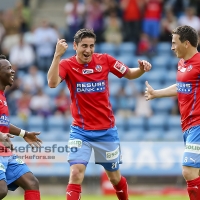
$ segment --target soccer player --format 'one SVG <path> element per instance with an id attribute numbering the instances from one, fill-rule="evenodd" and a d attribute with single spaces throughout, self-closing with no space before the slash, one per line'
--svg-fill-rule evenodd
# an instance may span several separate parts
<path id="1" fill-rule="evenodd" d="M 24 197 L 25 200 L 40 200 L 39 184 L 37 179 L 31 172 L 27 165 L 15 155 L 11 152 L 10 148 L 12 148 L 12 144 L 10 140 L 11 135 L 10 134 L 23 137 L 25 141 L 33 147 L 35 146 L 38 147 L 40 146 L 42 141 L 36 136 L 41 133 L 33 132 L 28 132 L 17 127 L 11 124 L 9 120 L 9 113 L 6 100 L 4 93 L 6 86 L 10 86 L 13 84 L 15 72 L 12 68 L 10 63 L 4 55 L 0 55 L 0 133 L 1 131 L 0 138 L 0 142 L 1 140 L 0 147 L 0 199 L 3 199 L 7 194 L 8 190 L 14 190 L 19 187 L 23 188 L 25 192 Z"/>
<path id="2" fill-rule="evenodd" d="M 200 179 L 199 175 L 200 161 L 200 119 L 200 60 L 200 54 L 197 50 L 198 40 L 198 34 L 196 30 L 189 26 L 178 26 L 172 33 L 172 49 L 180 60 L 178 63 L 177 73 L 176 84 L 170 86 L 166 88 L 158 90 L 154 90 L 146 81 L 146 89 L 145 94 L 146 100 L 150 100 L 156 98 L 177 96 L 181 117 L 181 123 L 185 145 L 186 145 L 183 157 L 182 170 L 183 176 L 187 183 L 187 189 L 190 199 L 191 200 L 200 200 Z"/>
<path id="3" fill-rule="evenodd" d="M 128 200 L 128 189 L 126 180 L 120 173 L 119 168 L 119 164 L 121 161 L 120 144 L 111 105 L 109 101 L 108 74 L 110 72 L 120 78 L 124 77 L 128 79 L 134 79 L 139 77 L 145 72 L 151 70 L 151 64 L 146 61 L 138 61 L 139 67 L 130 69 L 119 61 L 107 54 L 94 53 L 96 36 L 92 29 L 81 29 L 75 34 L 73 47 L 76 52 L 76 55 L 66 59 L 61 60 L 61 57 L 67 49 L 68 45 L 64 39 L 58 40 L 53 60 L 48 73 L 48 83 L 49 87 L 53 88 L 57 87 L 60 82 L 65 80 L 70 91 L 71 97 L 71 110 L 74 120 L 71 126 L 70 137 L 68 144 L 70 148 L 78 150 L 76 151 L 70 152 L 68 159 L 70 166 L 70 174 L 69 183 L 66 190 L 67 200 L 77 200 L 81 198 L 81 185 L 84 178 L 84 174 L 91 155 L 92 149 L 94 149 L 95 155 L 95 163 L 100 164 L 103 166 L 109 179 L 115 188 L 118 199 L 123 200 Z"/>

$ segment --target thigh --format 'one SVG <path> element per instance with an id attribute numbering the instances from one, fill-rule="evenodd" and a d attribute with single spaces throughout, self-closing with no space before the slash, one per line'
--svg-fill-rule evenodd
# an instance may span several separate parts
<path id="1" fill-rule="evenodd" d="M 196 168 L 200 168 L 200 126 L 195 126 L 184 132 L 184 136 L 185 148 L 183 156 L 183 166 L 186 166 Z"/>
<path id="2" fill-rule="evenodd" d="M 14 183 L 17 179 L 18 179 L 23 175 L 29 172 L 30 172 L 30 170 L 26 164 L 20 159 L 17 157 L 19 156 L 13 155 L 9 161 L 8 164 L 6 171 L 6 175 L 8 187 L 8 189 L 13 191 L 17 189 L 18 187 L 19 186 Z"/>
<path id="3" fill-rule="evenodd" d="M 19 186 L 25 190 L 39 190 L 39 183 L 37 179 L 32 173 L 33 172 L 28 172 L 26 173 L 21 176 L 15 181 L 14 180 L 14 184 Z"/>
<path id="4" fill-rule="evenodd" d="M 102 135 L 103 140 L 97 140 L 97 142 L 93 142 L 92 144 L 94 151 L 95 158 L 95 162 L 96 164 L 100 164 L 108 171 L 117 171 L 119 168 L 119 164 L 121 164 L 122 163 L 121 158 L 121 153 L 120 144 L 116 127 L 110 129 L 109 128 L 103 136 Z"/>
<path id="5" fill-rule="evenodd" d="M 78 127 L 71 127 L 70 137 L 68 142 L 68 146 L 70 149 L 70 151 L 68 155 L 68 163 L 69 161 L 70 165 L 79 164 L 83 164 L 86 166 L 90 159 L 92 148 L 88 139 L 86 136 L 87 135 L 87 131 L 83 132 L 85 131 L 83 130 Z"/>

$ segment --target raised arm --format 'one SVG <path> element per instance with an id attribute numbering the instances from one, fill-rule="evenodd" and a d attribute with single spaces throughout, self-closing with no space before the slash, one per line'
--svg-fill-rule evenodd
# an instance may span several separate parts
<path id="1" fill-rule="evenodd" d="M 151 65 L 148 61 L 142 60 L 143 61 L 139 60 L 138 59 L 139 67 L 137 68 L 129 68 L 129 69 L 125 76 L 124 77 L 128 79 L 134 79 L 138 78 L 143 74 L 146 72 L 147 72 L 151 69 Z"/>
<path id="2" fill-rule="evenodd" d="M 170 97 L 177 96 L 177 89 L 176 84 L 174 84 L 166 88 L 161 89 L 157 90 L 154 90 L 148 82 L 146 80 L 145 84 L 146 84 L 145 96 L 146 100 L 150 100 L 156 98 Z"/>
<path id="3" fill-rule="evenodd" d="M 56 45 L 56 49 L 54 55 L 52 63 L 50 67 L 47 75 L 48 85 L 51 88 L 56 88 L 61 81 L 61 79 L 59 75 L 59 63 L 61 59 L 61 57 L 65 52 L 67 50 L 68 46 L 65 40 L 63 39 L 59 40 L 58 40 Z"/>

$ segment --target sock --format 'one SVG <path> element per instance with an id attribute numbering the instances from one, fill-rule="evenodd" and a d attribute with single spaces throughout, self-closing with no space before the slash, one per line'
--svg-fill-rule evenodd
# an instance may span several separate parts
<path id="1" fill-rule="evenodd" d="M 116 190 L 116 194 L 119 200 L 128 200 L 128 187 L 127 182 L 125 178 L 126 177 L 121 176 L 121 180 L 120 181 L 117 185 L 113 185 L 114 189 Z"/>
<path id="2" fill-rule="evenodd" d="M 38 190 L 25 190 L 24 196 L 24 200 L 40 200 L 40 191 Z"/>
<path id="3" fill-rule="evenodd" d="M 68 184 L 66 191 L 66 196 L 67 194 L 66 199 L 69 200 L 80 200 L 81 198 L 81 185 L 77 184 Z"/>
<path id="4" fill-rule="evenodd" d="M 190 199 L 191 200 L 200 200 L 200 177 L 197 178 L 193 180 L 187 181 L 187 189 Z"/>

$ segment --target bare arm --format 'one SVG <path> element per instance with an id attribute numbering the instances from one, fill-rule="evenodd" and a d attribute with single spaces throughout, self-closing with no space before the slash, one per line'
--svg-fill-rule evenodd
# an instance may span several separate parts
<path id="1" fill-rule="evenodd" d="M 145 96 L 146 100 L 150 100 L 156 98 L 170 97 L 177 96 L 177 89 L 176 84 L 174 84 L 168 87 L 163 89 L 155 90 L 149 85 L 147 81 L 146 81 L 145 85 L 146 84 Z"/>
<path id="2" fill-rule="evenodd" d="M 68 46 L 64 39 L 62 39 L 57 41 L 56 49 L 55 51 L 53 60 L 47 75 L 48 84 L 50 88 L 54 88 L 58 86 L 58 85 L 61 81 L 61 79 L 59 75 L 59 63 L 61 59 L 61 57 L 64 53 L 68 47 Z"/>
<path id="3" fill-rule="evenodd" d="M 38 132 L 30 132 L 22 130 L 25 132 L 23 137 L 26 142 L 32 147 L 40 147 L 42 142 L 37 136 L 41 134 Z M 20 133 L 22 129 L 21 129 L 17 127 L 12 124 L 10 124 L 10 126 L 9 133 L 13 135 L 20 136 L 21 136 Z"/>
<path id="4" fill-rule="evenodd" d="M 144 60 L 140 61 L 142 60 L 138 60 L 139 66 L 138 68 L 129 68 L 128 72 L 126 73 L 124 77 L 128 79 L 134 79 L 138 78 L 143 74 L 146 72 L 148 72 L 151 68 L 151 64 L 148 62 Z"/>

